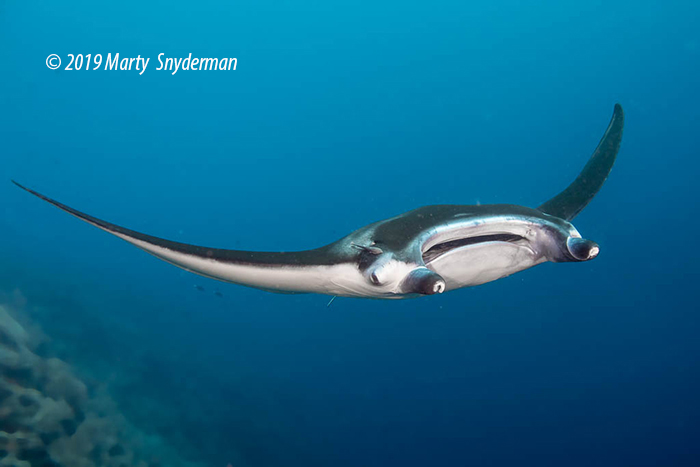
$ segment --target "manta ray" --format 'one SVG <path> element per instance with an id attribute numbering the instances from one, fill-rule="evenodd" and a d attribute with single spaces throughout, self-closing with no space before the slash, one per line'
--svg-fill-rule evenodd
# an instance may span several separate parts
<path id="1" fill-rule="evenodd" d="M 127 229 L 76 210 L 13 181 L 18 186 L 66 212 L 135 246 L 160 259 L 191 272 L 218 280 L 280 293 L 316 293 L 336 296 L 384 299 L 398 299 L 427 296 L 490 282 L 545 262 L 582 262 L 595 258 L 601 250 L 595 242 L 583 238 L 571 222 L 594 197 L 609 175 L 620 147 L 624 122 L 623 108 L 616 103 L 611 120 L 600 142 L 578 177 L 563 191 L 536 208 L 505 204 L 481 205 L 439 205 L 425 206 L 388 219 L 375 222 L 355 231 L 335 242 L 315 249 L 295 252 L 261 252 L 211 248 L 172 241 Z"/>

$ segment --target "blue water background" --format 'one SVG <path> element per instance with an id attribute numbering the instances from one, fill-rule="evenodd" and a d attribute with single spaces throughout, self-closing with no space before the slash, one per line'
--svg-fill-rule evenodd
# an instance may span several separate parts
<path id="1" fill-rule="evenodd" d="M 245 466 L 699 465 L 700 317 L 697 303 L 700 118 L 700 4 L 694 2 L 591 1 L 397 2 L 249 1 L 0 3 L 0 281 L 46 309 L 41 325 L 67 361 L 109 383 L 122 411 L 137 427 L 163 436 L 187 458 L 222 467 L 233 460 Z M 495 283 L 429 298 L 396 302 L 338 299 L 327 309 L 327 296 L 277 295 L 191 276 L 81 222 L 11 186 L 11 177 L 79 209 L 133 229 L 175 240 L 224 248 L 290 250 L 317 247 L 371 222 L 426 204 L 510 203 L 537 206 L 574 179 L 602 135 L 616 101 L 624 106 L 627 118 L 622 150 L 608 183 L 575 223 L 583 235 L 602 245 L 597 260 L 578 264 L 546 264 Z M 44 63 L 48 54 L 109 53 L 152 59 L 143 76 L 134 71 L 50 71 Z M 157 56 L 184 57 L 237 57 L 238 71 L 156 72 Z"/>

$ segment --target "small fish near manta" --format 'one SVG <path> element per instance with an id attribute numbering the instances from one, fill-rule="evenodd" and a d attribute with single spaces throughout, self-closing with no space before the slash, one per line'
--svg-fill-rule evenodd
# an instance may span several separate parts
<path id="1" fill-rule="evenodd" d="M 544 262 L 578 262 L 591 260 L 599 254 L 599 246 L 592 241 L 584 239 L 570 222 L 593 198 L 608 177 L 616 158 L 621 142 L 624 120 L 622 107 L 617 103 L 607 129 L 598 146 L 578 177 L 563 191 L 535 209 L 514 205 L 442 205 L 426 206 L 364 227 L 331 244 L 316 249 L 296 252 L 258 252 L 209 248 L 171 241 L 130 230 L 85 214 L 14 182 L 19 187 L 90 224 L 116 236 L 169 263 L 191 272 L 219 280 L 281 293 L 317 293 L 338 296 L 392 299 L 408 298 L 435 294 L 494 281 Z"/>

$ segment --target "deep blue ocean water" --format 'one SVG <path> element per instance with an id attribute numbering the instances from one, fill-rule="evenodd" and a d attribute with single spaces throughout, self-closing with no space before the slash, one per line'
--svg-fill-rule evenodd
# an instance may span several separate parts
<path id="1" fill-rule="evenodd" d="M 212 466 L 563 466 L 700 466 L 700 309 L 697 305 L 700 121 L 700 5 L 696 2 L 567 1 L 421 2 L 221 1 L 125 2 L 0 2 L 0 290 L 21 290 L 56 353 L 92 379 L 107 382 L 121 413 L 142 430 L 164 438 L 183 458 Z M 328 296 L 272 294 L 201 278 L 172 267 L 35 199 L 10 184 L 10 177 L 88 213 L 143 232 L 183 242 L 249 250 L 294 250 L 321 246 L 371 222 L 427 204 L 509 203 L 536 206 L 561 190 L 578 174 L 604 131 L 616 101 L 624 106 L 627 119 L 620 157 L 605 187 L 574 223 L 584 236 L 601 244 L 601 255 L 593 262 L 543 265 L 491 284 L 418 300 L 382 301 L 340 298 L 327 308 Z M 47 55 L 98 54 L 151 58 L 147 71 L 48 70 Z M 155 71 L 160 52 L 166 57 L 237 57 L 237 71 Z"/>

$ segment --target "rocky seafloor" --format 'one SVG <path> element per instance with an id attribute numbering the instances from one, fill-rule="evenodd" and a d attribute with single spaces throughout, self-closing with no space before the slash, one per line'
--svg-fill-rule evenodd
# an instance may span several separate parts
<path id="1" fill-rule="evenodd" d="M 47 347 L 47 340 L 40 330 L 27 321 L 19 308 L 0 304 L 0 466 L 30 467 L 51 466 L 92 467 L 102 466 L 117 467 L 140 466 L 194 467 L 200 465 L 181 460 L 173 450 L 160 437 L 141 432 L 120 413 L 114 401 L 102 385 L 87 385 L 66 362 L 52 356 Z"/>

